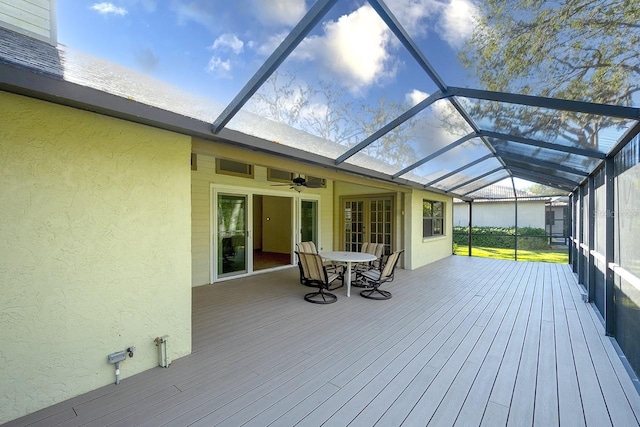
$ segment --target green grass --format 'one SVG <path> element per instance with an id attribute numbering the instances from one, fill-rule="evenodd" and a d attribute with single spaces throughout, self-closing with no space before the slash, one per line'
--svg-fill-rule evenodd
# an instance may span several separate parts
<path id="1" fill-rule="evenodd" d="M 546 262 L 555 263 L 568 263 L 568 251 L 546 250 L 531 251 L 525 250 L 518 250 L 518 261 L 525 261 Z M 491 248 L 481 247 L 472 247 L 472 256 L 484 257 L 488 258 L 514 260 L 514 250 L 512 249 Z M 468 255 L 468 248 L 458 246 L 454 252 L 457 255 Z"/>

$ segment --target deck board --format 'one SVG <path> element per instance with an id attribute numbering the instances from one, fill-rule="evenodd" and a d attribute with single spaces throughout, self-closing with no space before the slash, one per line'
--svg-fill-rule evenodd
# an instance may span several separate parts
<path id="1" fill-rule="evenodd" d="M 571 345 L 568 323 L 565 310 L 575 312 L 575 305 L 570 295 L 566 291 L 563 282 L 566 276 L 556 270 L 551 277 L 557 285 L 553 288 L 553 300 L 556 355 L 556 369 L 558 389 L 558 412 L 559 422 L 561 426 L 580 427 L 585 426 L 585 421 L 577 375 L 577 371 L 574 359 L 574 349 Z"/>
<path id="2" fill-rule="evenodd" d="M 338 303 L 325 306 L 311 305 L 301 298 L 309 290 L 298 283 L 297 267 L 193 289 L 193 354 L 174 361 L 169 369 L 157 368 L 122 380 L 120 386 L 106 386 L 6 424 L 6 426 L 50 425 L 73 426 L 267 426 L 373 426 L 425 425 L 440 426 L 551 425 L 574 426 L 639 426 L 640 398 L 592 306 L 581 301 L 579 288 L 569 266 L 453 256 L 414 271 L 398 270 L 396 280 L 386 286 L 394 295 L 389 301 L 371 301 L 360 297 L 355 287 L 349 299 L 344 288 L 337 289 Z"/>

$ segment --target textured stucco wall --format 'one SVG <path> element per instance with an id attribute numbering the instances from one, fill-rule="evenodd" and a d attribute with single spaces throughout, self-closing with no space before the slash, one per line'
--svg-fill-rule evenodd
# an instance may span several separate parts
<path id="1" fill-rule="evenodd" d="M 406 230 L 407 240 L 411 242 L 408 246 L 406 261 L 408 269 L 415 269 L 451 255 L 452 253 L 452 232 L 453 210 L 453 198 L 437 194 L 419 190 L 414 190 L 410 198 L 411 204 L 405 208 L 405 213 L 408 213 L 407 224 L 410 227 Z M 438 236 L 423 238 L 423 200 L 441 201 L 445 203 L 444 236 Z"/>
<path id="2" fill-rule="evenodd" d="M 127 359 L 121 366 L 121 379 L 158 365 L 153 337 L 170 334 L 170 355 L 174 359 L 191 352 L 191 293 L 190 138 L 127 122 L 7 93 L 0 93 L 0 423 L 10 420 L 115 381 L 114 366 L 107 363 L 107 354 L 134 345 L 137 349 L 134 359 Z"/>

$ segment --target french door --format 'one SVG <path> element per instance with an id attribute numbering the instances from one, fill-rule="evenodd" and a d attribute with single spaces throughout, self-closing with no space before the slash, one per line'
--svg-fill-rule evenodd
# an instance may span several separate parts
<path id="1" fill-rule="evenodd" d="M 392 252 L 392 243 L 394 240 L 394 223 L 393 196 L 375 196 L 377 197 L 355 198 L 351 198 L 343 199 L 343 217 L 344 239 L 343 246 L 346 251 L 360 251 L 363 242 L 376 243 L 383 243 L 385 246 L 385 255 Z"/>

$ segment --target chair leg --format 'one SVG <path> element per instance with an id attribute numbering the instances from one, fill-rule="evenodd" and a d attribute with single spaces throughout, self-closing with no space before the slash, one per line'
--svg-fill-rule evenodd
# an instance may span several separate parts
<path id="1" fill-rule="evenodd" d="M 337 286 L 331 287 L 331 285 L 330 283 L 326 290 L 332 291 L 342 287 L 344 287 L 345 275 L 344 271 L 343 270 L 340 274 L 339 272 L 339 277 L 341 281 L 341 283 Z"/>
<path id="2" fill-rule="evenodd" d="M 351 286 L 354 287 L 369 289 L 373 288 L 375 285 L 370 282 L 364 278 L 362 274 L 360 272 L 356 271 L 355 275 L 355 279 L 352 281 Z"/>
<path id="3" fill-rule="evenodd" d="M 316 304 L 328 304 L 333 303 L 337 301 L 337 296 L 329 292 L 325 292 L 323 288 L 320 288 L 318 292 L 307 293 L 303 298 L 308 302 Z"/>
<path id="4" fill-rule="evenodd" d="M 316 288 L 317 286 L 311 281 L 305 278 L 306 279 L 301 279 L 301 284 L 308 287 Z"/>
<path id="5" fill-rule="evenodd" d="M 351 285 L 352 287 L 365 288 L 370 288 L 372 287 L 367 281 L 363 279 L 357 274 L 356 274 L 355 278 L 352 282 Z"/>
<path id="6" fill-rule="evenodd" d="M 379 289 L 378 287 L 375 287 L 371 289 L 366 289 L 360 292 L 360 295 L 365 298 L 377 300 L 384 300 L 389 299 L 393 296 L 389 291 Z"/>

